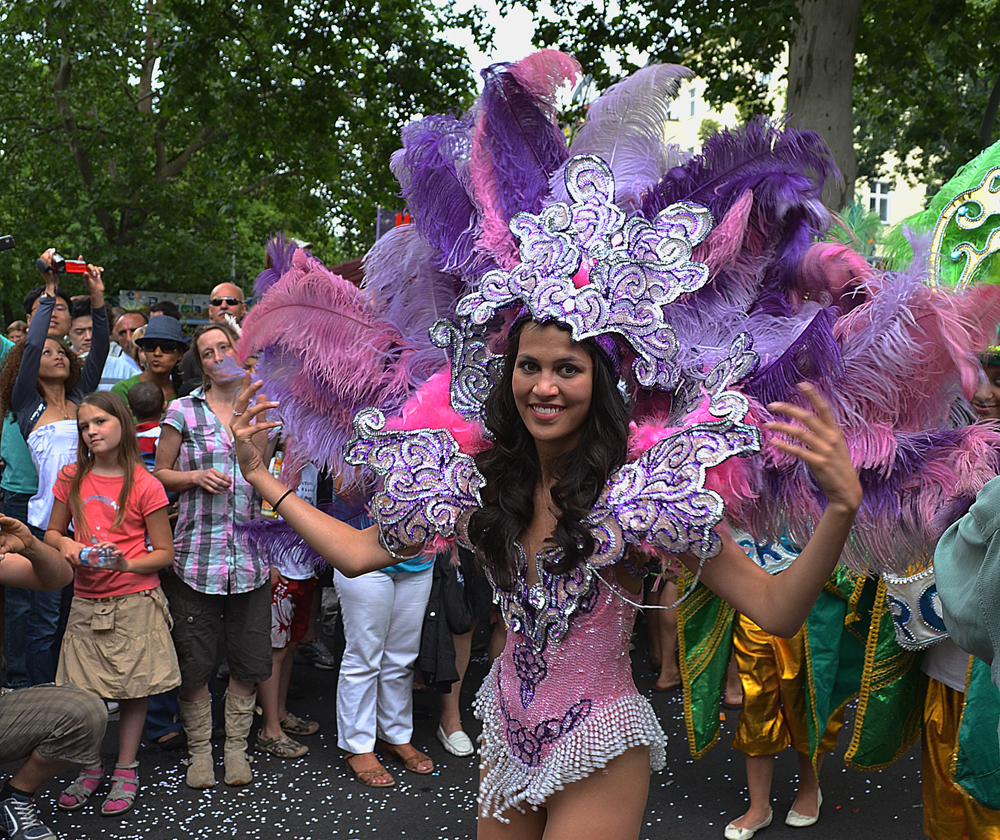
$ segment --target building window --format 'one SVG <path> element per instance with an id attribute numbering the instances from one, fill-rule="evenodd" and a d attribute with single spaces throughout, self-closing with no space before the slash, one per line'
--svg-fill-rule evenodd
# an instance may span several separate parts
<path id="1" fill-rule="evenodd" d="M 689 116 L 694 118 L 696 111 L 696 102 L 697 94 L 695 86 L 692 84 L 689 90 L 690 102 L 690 111 Z"/>
<path id="2" fill-rule="evenodd" d="M 888 182 L 878 181 L 876 182 L 870 182 L 869 205 L 869 211 L 873 213 L 877 213 L 880 221 L 884 224 L 889 224 L 889 213 L 891 186 Z"/>

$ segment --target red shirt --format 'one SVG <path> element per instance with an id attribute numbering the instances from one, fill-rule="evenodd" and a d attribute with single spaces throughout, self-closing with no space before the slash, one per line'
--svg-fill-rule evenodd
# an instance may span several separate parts
<path id="1" fill-rule="evenodd" d="M 91 472 L 84 477 L 81 483 L 82 506 L 91 535 L 99 541 L 107 540 L 116 544 L 127 559 L 135 559 L 149 553 L 146 540 L 145 516 L 168 505 L 164 488 L 144 467 L 137 467 L 123 522 L 115 530 L 110 530 L 117 512 L 117 501 L 124 479 L 120 477 L 101 477 Z M 158 572 L 144 574 L 112 571 L 81 566 L 75 569 L 74 595 L 86 598 L 101 598 L 136 593 L 155 588 L 159 583 Z M 53 489 L 55 497 L 69 506 L 68 500 L 71 478 L 77 467 L 73 463 L 60 472 Z M 83 534 L 83 529 L 76 528 L 74 522 L 74 530 Z"/>

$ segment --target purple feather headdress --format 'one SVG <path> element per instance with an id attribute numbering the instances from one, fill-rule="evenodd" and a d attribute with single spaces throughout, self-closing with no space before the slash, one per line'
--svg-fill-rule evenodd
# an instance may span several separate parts
<path id="1" fill-rule="evenodd" d="M 241 346 L 258 352 L 269 395 L 281 395 L 283 416 L 312 456 L 355 482 L 361 449 L 385 453 L 408 434 L 435 448 L 434 481 L 462 483 L 463 493 L 429 503 L 437 525 L 404 499 L 382 500 L 399 520 L 423 523 L 414 532 L 453 536 L 457 506 L 475 498 L 474 454 L 489 444 L 481 409 L 500 372 L 496 355 L 518 313 L 566 327 L 576 340 L 594 339 L 618 358 L 635 420 L 629 454 L 634 461 L 653 456 L 694 429 L 730 429 L 745 442 L 705 474 L 704 491 L 715 493 L 731 519 L 760 538 L 787 531 L 794 541 L 804 542 L 821 514 L 825 500 L 807 466 L 767 445 L 755 456 L 770 401 L 802 401 L 794 386 L 804 378 L 815 382 L 841 424 L 866 494 L 844 559 L 857 567 L 892 569 L 935 541 L 942 512 L 958 510 L 1000 467 L 1000 433 L 991 427 L 952 428 L 953 406 L 972 396 L 977 350 L 986 346 L 1000 317 L 1000 289 L 972 289 L 960 296 L 928 288 L 922 262 L 906 273 L 878 274 L 847 247 L 823 241 L 832 220 L 821 199 L 824 183 L 840 176 L 820 135 L 763 118 L 714 134 L 692 158 L 669 143 L 668 103 L 687 71 L 675 66 L 650 66 L 616 85 L 595 102 L 569 150 L 555 108 L 556 90 L 580 75 L 574 59 L 546 50 L 513 65 L 495 65 L 484 72 L 485 90 L 465 115 L 427 117 L 408 127 L 392 164 L 415 222 L 384 237 L 367 257 L 364 289 L 349 288 L 312 259 L 277 243 Z M 354 444 L 355 461 L 347 465 L 342 449 L 353 433 L 376 436 Z M 355 413 L 368 405 L 378 408 L 352 430 Z"/>

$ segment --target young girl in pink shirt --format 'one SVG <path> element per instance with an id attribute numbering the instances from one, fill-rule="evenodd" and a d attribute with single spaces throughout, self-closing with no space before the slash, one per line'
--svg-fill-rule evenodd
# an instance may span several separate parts
<path id="1" fill-rule="evenodd" d="M 156 573 L 173 562 L 174 553 L 165 492 L 144 466 L 130 414 L 121 398 L 109 392 L 95 392 L 81 401 L 77 414 L 79 433 L 77 462 L 61 469 L 53 489 L 55 501 L 45 538 L 75 570 L 75 592 L 56 674 L 57 685 L 72 684 L 120 702 L 119 753 L 111 788 L 100 810 L 104 815 L 118 816 L 132 808 L 138 787 L 136 755 L 144 723 L 148 696 L 170 690 L 180 685 L 180 674 L 170 634 L 169 610 Z M 85 766 L 57 803 L 62 810 L 80 809 L 101 783 L 103 766 Z"/>

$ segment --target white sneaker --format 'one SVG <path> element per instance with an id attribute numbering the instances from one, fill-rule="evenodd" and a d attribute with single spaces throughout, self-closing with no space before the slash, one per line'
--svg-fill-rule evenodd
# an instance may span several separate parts
<path id="1" fill-rule="evenodd" d="M 456 756 L 463 757 L 474 755 L 475 748 L 469 736 L 461 729 L 447 736 L 440 724 L 437 731 L 437 738 L 448 752 Z"/>

